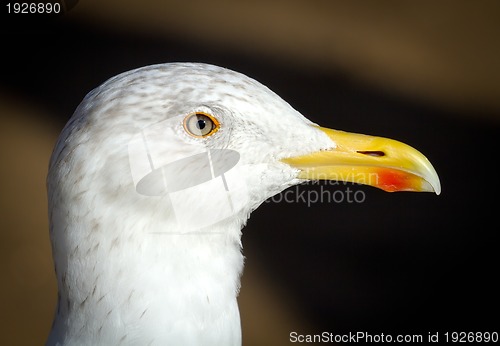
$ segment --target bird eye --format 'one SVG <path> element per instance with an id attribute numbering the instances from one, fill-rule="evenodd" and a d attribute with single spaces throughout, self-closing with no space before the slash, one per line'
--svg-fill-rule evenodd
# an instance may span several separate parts
<path id="1" fill-rule="evenodd" d="M 195 137 L 205 137 L 213 135 L 219 129 L 220 125 L 218 121 L 211 115 L 207 113 L 200 112 L 196 112 L 190 114 L 185 118 L 183 123 L 184 127 L 188 134 Z"/>

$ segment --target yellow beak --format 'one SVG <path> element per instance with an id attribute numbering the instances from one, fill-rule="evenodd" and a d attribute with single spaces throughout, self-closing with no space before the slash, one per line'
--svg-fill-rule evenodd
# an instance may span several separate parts
<path id="1" fill-rule="evenodd" d="M 389 192 L 398 191 L 426 191 L 440 194 L 441 188 L 438 175 L 431 164 L 424 155 L 415 149 L 403 143 L 391 139 L 351 133 L 319 127 L 317 128 L 322 131 L 337 145 L 331 149 L 315 152 L 301 156 L 281 159 L 285 163 L 300 170 L 298 177 L 302 179 L 313 180 L 333 180 L 357 183 L 373 186 Z"/>

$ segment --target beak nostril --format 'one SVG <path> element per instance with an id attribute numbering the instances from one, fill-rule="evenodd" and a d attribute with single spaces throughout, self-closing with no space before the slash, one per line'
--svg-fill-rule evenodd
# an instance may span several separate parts
<path id="1" fill-rule="evenodd" d="M 380 157 L 385 156 L 385 153 L 382 151 L 357 151 L 357 153 L 358 153 L 370 156 L 376 157 Z"/>

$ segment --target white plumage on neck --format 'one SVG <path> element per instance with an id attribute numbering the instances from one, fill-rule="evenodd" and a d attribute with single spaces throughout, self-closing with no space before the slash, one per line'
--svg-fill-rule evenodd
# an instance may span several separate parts
<path id="1" fill-rule="evenodd" d="M 236 297 L 239 289 L 239 277 L 244 265 L 238 237 L 240 227 L 234 223 L 211 229 L 214 234 L 170 234 L 160 225 L 148 225 L 140 221 L 136 221 L 136 227 L 124 230 L 116 227 L 130 222 L 126 219 L 120 222 L 104 220 L 92 230 L 96 233 L 106 232 L 106 227 L 112 227 L 123 232 L 120 236 L 97 238 L 92 242 L 79 241 L 79 246 L 72 250 L 68 260 L 69 270 L 63 277 L 58 313 L 52 336 L 69 344 L 110 345 L 122 343 L 129 344 L 230 345 L 241 344 L 241 335 Z"/>

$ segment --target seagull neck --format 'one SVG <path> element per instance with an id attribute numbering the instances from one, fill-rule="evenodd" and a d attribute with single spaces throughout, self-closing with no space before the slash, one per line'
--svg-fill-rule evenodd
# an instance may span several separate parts
<path id="1" fill-rule="evenodd" d="M 241 253 L 239 225 L 227 225 L 207 233 L 188 233 L 144 232 L 144 228 L 124 231 L 119 236 L 109 237 L 109 233 L 93 229 L 95 237 L 86 237 L 87 241 L 80 238 L 61 259 L 62 253 L 55 251 L 54 256 L 59 265 L 65 263 L 67 268 L 58 267 L 59 300 L 55 322 L 51 336 L 51 340 L 87 340 L 92 337 L 101 344 L 105 335 L 109 344 L 114 344 L 127 334 L 130 325 L 145 337 L 149 335 L 161 336 L 167 329 L 169 338 L 176 334 L 176 330 L 182 331 L 182 323 L 204 331 L 210 325 L 221 323 L 221 317 L 231 315 L 237 323 L 231 330 L 231 340 L 239 338 L 239 316 L 236 299 L 239 290 L 240 276 L 243 266 L 243 257 Z"/>

